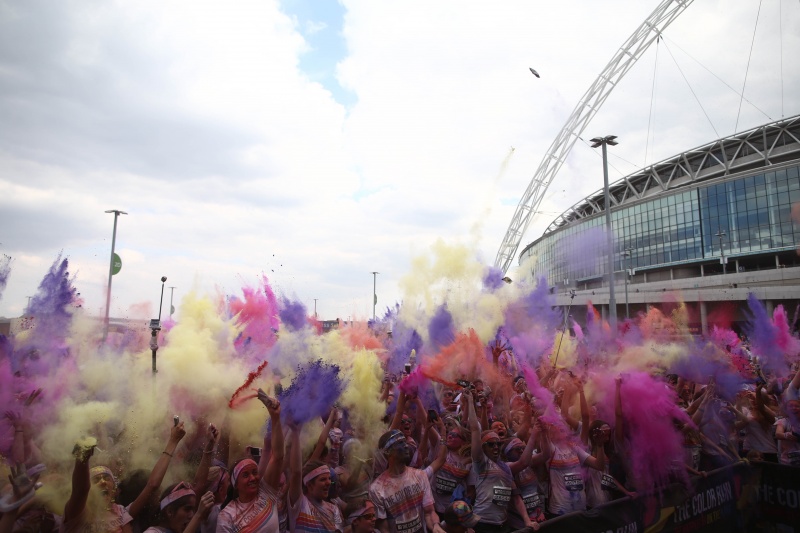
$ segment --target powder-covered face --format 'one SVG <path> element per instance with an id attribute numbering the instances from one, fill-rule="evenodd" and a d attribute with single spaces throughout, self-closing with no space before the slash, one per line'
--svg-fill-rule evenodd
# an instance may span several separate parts
<path id="1" fill-rule="evenodd" d="M 249 500 L 250 499 L 258 494 L 259 486 L 258 468 L 256 464 L 248 464 L 240 471 L 236 481 L 236 489 L 241 499 Z"/>
<path id="2" fill-rule="evenodd" d="M 173 508 L 167 513 L 169 528 L 173 531 L 184 531 L 194 515 L 197 504 L 197 500 L 196 496 L 189 496 L 181 498 L 180 505 Z"/>

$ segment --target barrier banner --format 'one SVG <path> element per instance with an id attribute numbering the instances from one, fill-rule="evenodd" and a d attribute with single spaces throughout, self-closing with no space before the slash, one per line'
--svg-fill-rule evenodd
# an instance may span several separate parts
<path id="1" fill-rule="evenodd" d="M 676 484 L 659 493 L 643 495 L 634 499 L 624 498 L 588 511 L 571 514 L 551 519 L 541 524 L 538 531 L 575 531 L 605 533 L 668 533 L 761 532 L 800 533 L 800 468 L 762 462 L 749 464 L 743 462 L 708 473 L 707 478 L 694 478 L 692 487 Z M 531 532 L 528 528 L 518 532 Z"/>
<path id="2" fill-rule="evenodd" d="M 753 487 L 751 500 L 755 508 L 753 512 L 750 508 L 744 509 L 747 519 L 748 531 L 778 531 L 782 533 L 800 533 L 800 467 L 782 465 L 767 463 L 756 463 L 754 467 L 754 471 L 751 482 Z"/>
<path id="3" fill-rule="evenodd" d="M 584 512 L 571 514 L 566 516 L 548 520 L 542 523 L 538 531 L 578 531 L 590 533 L 635 533 L 644 531 L 644 527 L 642 507 L 637 501 L 625 498 L 601 506 Z"/>
<path id="4" fill-rule="evenodd" d="M 706 478 L 697 478 L 691 490 L 679 485 L 674 485 L 672 489 L 660 495 L 649 495 L 642 498 L 645 510 L 645 529 L 648 533 L 667 532 L 683 533 L 700 532 L 718 532 L 723 533 L 744 531 L 744 522 L 738 509 L 743 493 L 743 482 L 750 469 L 743 462 L 738 464 L 711 472 Z"/>

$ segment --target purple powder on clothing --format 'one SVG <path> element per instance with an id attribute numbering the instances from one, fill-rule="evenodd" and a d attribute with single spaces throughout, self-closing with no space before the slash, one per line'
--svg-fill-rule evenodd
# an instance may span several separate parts
<path id="1" fill-rule="evenodd" d="M 340 370 L 339 366 L 326 363 L 321 360 L 317 360 L 299 367 L 291 385 L 279 397 L 282 415 L 288 423 L 299 425 L 322 416 L 329 411 L 344 390 L 344 384 L 340 376 Z"/>
<path id="2" fill-rule="evenodd" d="M 302 303 L 290 301 L 290 300 L 284 296 L 279 314 L 282 322 L 291 331 L 299 331 L 307 324 L 306 309 Z"/>

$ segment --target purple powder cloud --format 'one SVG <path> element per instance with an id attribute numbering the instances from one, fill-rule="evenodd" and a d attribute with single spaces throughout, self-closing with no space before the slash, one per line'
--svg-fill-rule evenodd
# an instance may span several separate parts
<path id="1" fill-rule="evenodd" d="M 284 296 L 279 314 L 282 322 L 291 331 L 299 331 L 307 324 L 306 309 L 302 303 L 290 301 L 290 300 Z"/>

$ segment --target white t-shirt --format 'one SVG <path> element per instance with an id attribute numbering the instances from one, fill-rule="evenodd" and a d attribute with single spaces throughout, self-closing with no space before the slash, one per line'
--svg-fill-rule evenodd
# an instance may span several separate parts
<path id="1" fill-rule="evenodd" d="M 124 525 L 132 522 L 132 518 L 124 507 L 118 504 L 111 504 L 110 509 L 104 511 L 97 516 L 91 521 L 87 521 L 87 512 L 85 509 L 76 519 L 63 523 L 63 533 L 121 533 Z"/>
<path id="2" fill-rule="evenodd" d="M 508 517 L 508 508 L 513 494 L 518 494 L 516 485 L 509 467 L 504 463 L 499 463 L 491 460 L 482 452 L 482 461 L 472 463 L 472 468 L 467 483 L 475 487 L 475 504 L 472 510 L 481 517 L 481 523 L 500 525 L 505 524 Z"/>
<path id="3" fill-rule="evenodd" d="M 327 531 L 331 532 L 343 530 L 343 518 L 339 509 L 335 504 L 325 501 L 321 502 L 321 505 L 314 504 L 306 495 L 302 495 L 291 509 L 290 519 L 291 518 L 292 531 L 297 532 L 314 532 Z"/>
<path id="4" fill-rule="evenodd" d="M 551 443 L 551 459 L 549 460 L 550 496 L 547 503 L 549 512 L 555 515 L 560 515 L 576 511 L 582 511 L 586 509 L 586 500 L 582 465 L 590 455 L 577 445 Z"/>
<path id="5" fill-rule="evenodd" d="M 278 510 L 278 493 L 262 479 L 260 483 L 257 498 L 247 503 L 242 503 L 237 500 L 230 501 L 227 506 L 219 512 L 216 533 L 280 533 Z"/>
<path id="6" fill-rule="evenodd" d="M 427 475 L 424 471 L 407 467 L 400 476 L 392 476 L 388 470 L 381 474 L 372 484 L 370 488 L 370 499 L 375 506 L 376 515 L 377 519 L 388 519 L 390 531 L 405 533 L 427 532 L 424 516 L 424 509 L 435 505 Z"/>

